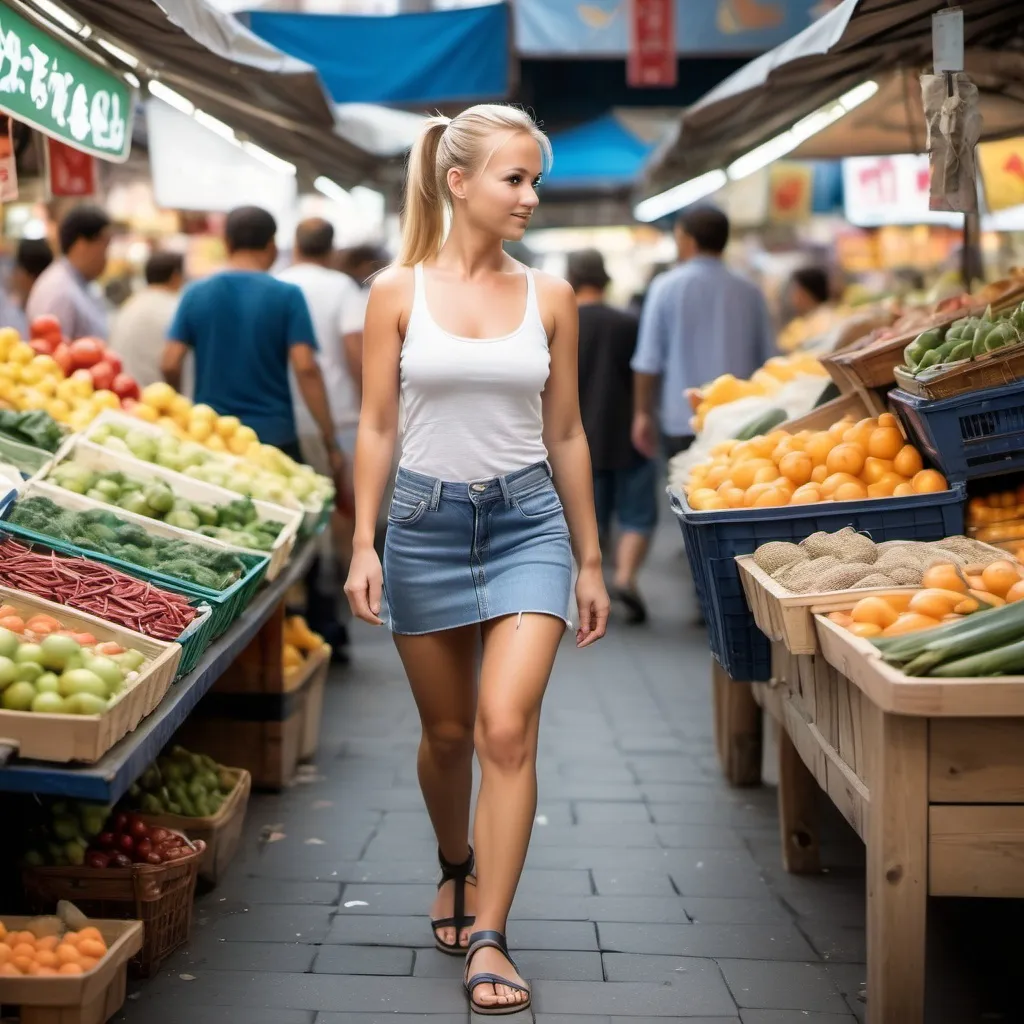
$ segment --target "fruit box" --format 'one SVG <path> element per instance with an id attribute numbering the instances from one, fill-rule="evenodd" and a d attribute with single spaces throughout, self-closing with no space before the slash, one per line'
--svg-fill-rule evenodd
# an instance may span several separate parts
<path id="1" fill-rule="evenodd" d="M 73 715 L 40 713 L 0 709 L 0 743 L 16 747 L 20 757 L 55 762 L 95 762 L 159 705 L 175 677 L 182 650 L 178 644 L 155 640 L 88 614 L 0 586 L 0 603 L 8 603 L 25 612 L 25 618 L 38 614 L 49 614 L 77 632 L 89 632 L 100 641 L 113 641 L 141 652 L 146 659 L 134 684 L 124 690 L 114 705 L 101 715 Z"/>
<path id="2" fill-rule="evenodd" d="M 20 1007 L 20 1024 L 104 1024 L 120 1010 L 125 1001 L 128 961 L 142 949 L 144 925 L 139 921 L 93 920 L 89 924 L 99 930 L 108 946 L 108 952 L 96 966 L 86 973 L 75 976 L 53 977 L 0 977 L 0 1004 Z M 8 930 L 22 929 L 32 918 L 5 915 L 2 919 Z"/>
<path id="3" fill-rule="evenodd" d="M 159 815 L 139 813 L 139 817 L 150 827 L 162 827 L 183 832 L 191 839 L 205 841 L 206 847 L 199 869 L 199 877 L 212 884 L 216 884 L 222 877 L 236 854 L 240 843 L 251 790 L 251 776 L 247 770 L 235 768 L 224 768 L 226 772 L 234 776 L 235 784 L 215 815 L 204 817 L 190 817 L 168 813 Z"/>
<path id="4" fill-rule="evenodd" d="M 128 476 L 148 482 L 159 481 L 166 483 L 176 496 L 192 502 L 215 505 L 226 505 L 240 497 L 238 493 L 98 445 L 77 434 L 73 443 L 62 448 L 58 458 L 30 481 L 30 486 L 39 483 L 57 487 L 49 479 L 55 466 L 71 461 L 98 472 L 121 472 Z M 283 526 L 270 551 L 240 547 L 221 540 L 169 525 L 183 540 L 199 537 L 213 545 L 262 557 L 271 556 L 266 576 L 269 582 L 280 573 L 287 563 L 295 546 L 299 529 L 303 521 L 303 512 L 270 502 L 251 499 L 259 521 L 279 521 Z M 118 515 L 143 525 L 161 521 L 125 511 L 118 506 L 95 502 L 92 507 L 108 507 Z"/>

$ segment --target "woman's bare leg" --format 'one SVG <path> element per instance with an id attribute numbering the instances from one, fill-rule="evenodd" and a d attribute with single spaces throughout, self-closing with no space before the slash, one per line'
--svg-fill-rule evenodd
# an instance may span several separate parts
<path id="1" fill-rule="evenodd" d="M 419 782 L 440 849 L 446 860 L 453 864 L 463 863 L 467 859 L 472 781 L 473 736 L 475 710 L 475 672 L 479 627 L 470 626 L 421 636 L 405 636 L 396 634 L 394 638 L 418 707 L 422 728 L 417 765 Z M 450 881 L 440 889 L 431 911 L 432 919 L 452 917 L 456 882 Z M 454 928 L 442 928 L 437 932 L 443 943 L 467 945 L 469 930 L 463 929 L 457 941 Z M 475 891 L 472 885 L 466 887 L 466 914 L 474 914 Z"/>
<path id="2" fill-rule="evenodd" d="M 565 631 L 564 621 L 544 614 L 526 614 L 488 621 L 483 627 L 484 646 L 475 732 L 476 750 L 483 771 L 474 829 L 478 868 L 477 919 L 472 931 L 493 930 L 503 932 L 525 860 L 537 805 L 536 765 L 540 709 L 559 643 Z M 517 983 L 522 981 L 500 951 L 486 947 L 474 955 L 468 973 L 495 973 Z M 479 985 L 472 997 L 481 1005 L 512 1004 L 525 1000 L 525 994 L 503 986 Z"/>

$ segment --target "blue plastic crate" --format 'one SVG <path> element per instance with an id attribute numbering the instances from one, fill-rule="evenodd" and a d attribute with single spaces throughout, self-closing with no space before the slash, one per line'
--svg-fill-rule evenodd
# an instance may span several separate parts
<path id="1" fill-rule="evenodd" d="M 834 532 L 848 526 L 867 534 L 878 543 L 895 539 L 929 541 L 963 533 L 965 485 L 957 482 L 950 491 L 899 498 L 885 498 L 761 509 L 737 509 L 703 512 L 691 510 L 682 494 L 671 492 L 670 499 L 681 528 L 699 600 L 706 621 L 712 653 L 734 680 L 767 681 L 770 677 L 771 662 L 769 640 L 759 631 L 749 610 L 734 557 L 753 553 L 762 543 L 781 540 L 799 542 L 817 531 Z"/>
<path id="2" fill-rule="evenodd" d="M 917 440 L 921 448 L 951 481 L 962 481 L 1024 469 L 1024 381 L 969 393 L 942 400 L 928 400 L 898 389 L 889 392 L 888 397 L 907 429 Z"/>

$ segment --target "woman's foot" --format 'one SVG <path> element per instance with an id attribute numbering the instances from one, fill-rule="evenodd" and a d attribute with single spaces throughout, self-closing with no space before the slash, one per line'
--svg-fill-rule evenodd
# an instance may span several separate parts
<path id="1" fill-rule="evenodd" d="M 430 914 L 432 920 L 447 919 L 453 917 L 457 879 L 451 879 L 441 886 L 431 907 Z M 473 928 L 472 921 L 459 930 L 452 926 L 437 927 L 435 934 L 446 945 L 452 946 L 457 944 L 464 948 L 468 946 L 469 936 Z M 476 914 L 476 878 L 471 875 L 466 878 L 465 893 L 465 915 L 471 918 Z"/>
<path id="2" fill-rule="evenodd" d="M 491 974 L 504 978 L 513 983 L 528 988 L 527 982 L 521 977 L 509 958 L 496 948 L 485 947 L 478 950 L 472 957 L 466 972 L 471 979 L 474 975 Z M 529 992 L 510 987 L 497 983 L 487 981 L 476 984 L 470 992 L 470 999 L 481 1007 L 488 1008 L 497 1006 L 510 1007 L 528 1003 L 530 999 Z"/>

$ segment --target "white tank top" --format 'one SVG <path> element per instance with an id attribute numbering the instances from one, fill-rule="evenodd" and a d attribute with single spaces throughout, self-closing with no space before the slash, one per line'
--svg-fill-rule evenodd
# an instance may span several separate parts
<path id="1" fill-rule="evenodd" d="M 400 467 L 446 481 L 473 482 L 508 474 L 545 460 L 541 394 L 549 375 L 550 357 L 547 334 L 540 315 L 533 272 L 527 269 L 527 297 L 525 314 L 519 327 L 508 335 L 491 339 L 469 339 L 447 333 L 434 321 L 428 309 L 422 264 L 414 267 L 414 297 L 400 360 L 401 391 L 404 408 L 404 430 Z"/>

